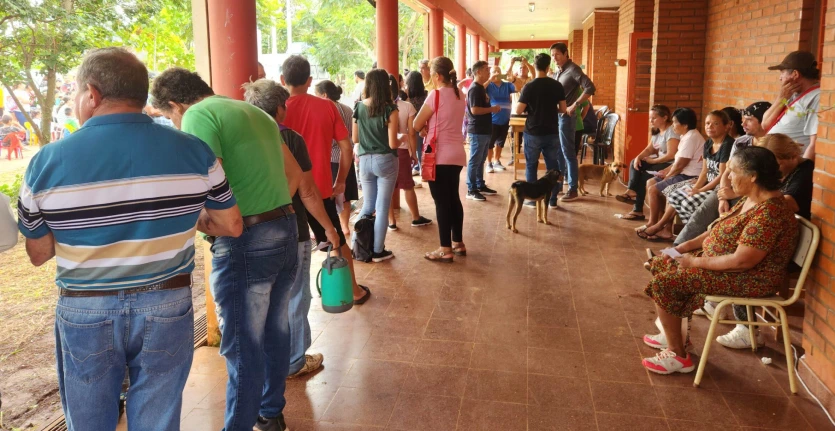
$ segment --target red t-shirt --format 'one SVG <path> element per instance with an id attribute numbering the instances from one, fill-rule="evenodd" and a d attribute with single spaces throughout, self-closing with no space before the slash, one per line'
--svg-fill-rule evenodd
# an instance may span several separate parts
<path id="1" fill-rule="evenodd" d="M 334 180 L 331 171 L 331 156 L 332 142 L 348 138 L 348 132 L 336 107 L 332 101 L 307 94 L 292 97 L 286 101 L 287 113 L 283 124 L 298 133 L 303 137 L 306 144 L 312 165 L 312 173 L 315 182 L 323 199 L 332 197 Z"/>

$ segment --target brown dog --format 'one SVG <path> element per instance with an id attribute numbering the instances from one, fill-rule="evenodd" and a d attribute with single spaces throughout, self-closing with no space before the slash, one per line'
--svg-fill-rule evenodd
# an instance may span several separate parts
<path id="1" fill-rule="evenodd" d="M 513 233 L 518 233 L 516 226 L 516 221 L 521 210 L 525 199 L 535 200 L 536 204 L 537 216 L 537 221 L 546 224 L 550 224 L 547 219 L 548 202 L 547 201 L 553 189 L 562 179 L 560 171 L 554 169 L 546 172 L 545 176 L 532 183 L 524 181 L 517 181 L 512 184 L 509 191 L 508 209 L 506 219 L 506 225 L 507 229 L 511 229 Z"/>
<path id="2" fill-rule="evenodd" d="M 589 194 L 584 188 L 584 180 L 595 179 L 600 180 L 600 196 L 613 196 L 608 192 L 609 184 L 616 180 L 621 170 L 625 168 L 625 165 L 617 161 L 606 165 L 583 164 L 578 167 L 578 192 L 582 195 Z"/>

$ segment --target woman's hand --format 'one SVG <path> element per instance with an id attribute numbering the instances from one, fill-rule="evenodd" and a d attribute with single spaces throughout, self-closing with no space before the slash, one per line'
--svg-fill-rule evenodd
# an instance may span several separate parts
<path id="1" fill-rule="evenodd" d="M 719 202 L 719 206 L 718 210 L 721 215 L 730 211 L 730 206 L 729 201 L 724 199 L 720 199 Z"/>
<path id="2" fill-rule="evenodd" d="M 700 193 L 701 193 L 701 189 L 693 188 L 689 191 L 688 195 L 691 197 L 692 197 Z"/>
<path id="3" fill-rule="evenodd" d="M 690 254 L 684 254 L 675 260 L 678 260 L 679 268 L 695 268 L 695 263 L 696 257 Z"/>
<path id="4" fill-rule="evenodd" d="M 640 170 L 640 166 L 643 159 L 639 160 L 638 158 L 635 158 L 633 162 L 633 167 L 634 165 L 635 170 Z"/>
<path id="5" fill-rule="evenodd" d="M 426 128 L 424 128 L 419 131 L 419 136 L 424 137 L 428 136 L 427 135 L 427 131 Z"/>

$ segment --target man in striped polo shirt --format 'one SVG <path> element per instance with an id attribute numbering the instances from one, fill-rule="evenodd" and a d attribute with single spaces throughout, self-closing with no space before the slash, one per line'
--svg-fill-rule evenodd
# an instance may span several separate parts
<path id="1" fill-rule="evenodd" d="M 60 292 L 56 313 L 56 352 L 59 390 L 69 430 L 115 430 L 117 422 L 120 391 L 127 365 L 131 382 L 126 409 L 132 425 L 146 429 L 179 431 L 183 389 L 192 363 L 193 321 L 191 274 L 194 267 L 195 228 L 210 235 L 241 235 L 242 219 L 223 170 L 208 146 L 202 140 L 154 123 L 142 111 L 148 96 L 148 70 L 134 55 L 121 48 L 103 48 L 87 54 L 77 74 L 76 112 L 83 127 L 71 136 L 42 148 L 27 167 L 18 204 L 19 224 L 31 262 L 38 266 L 55 256 L 57 263 L 56 283 Z"/>
<path id="2" fill-rule="evenodd" d="M 285 403 L 284 394 L 290 354 L 290 329 L 288 319 L 288 305 L 297 267 L 298 231 L 291 198 L 295 193 L 302 176 L 301 169 L 282 139 L 275 121 L 262 110 L 248 103 L 216 95 L 198 74 L 181 68 L 173 68 L 165 71 L 155 79 L 152 91 L 155 105 L 182 130 L 204 140 L 222 163 L 244 218 L 245 231 L 239 238 L 219 237 L 213 240 L 211 286 L 218 312 L 222 338 L 219 352 L 226 358 L 228 375 L 226 398 L 225 431 L 251 431 L 259 415 L 272 419 L 278 430 L 284 429 L 281 413 Z M 339 239 L 335 227 L 331 226 L 327 237 L 334 242 Z M 272 377 L 265 386 L 265 377 L 268 373 Z"/>

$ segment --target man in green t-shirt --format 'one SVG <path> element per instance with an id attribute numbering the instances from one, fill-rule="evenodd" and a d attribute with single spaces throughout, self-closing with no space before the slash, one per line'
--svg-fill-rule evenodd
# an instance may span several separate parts
<path id="1" fill-rule="evenodd" d="M 291 197 L 296 192 L 301 176 L 301 169 L 284 144 L 273 119 L 258 108 L 245 102 L 214 95 L 213 91 L 197 74 L 184 69 L 174 68 L 167 70 L 155 79 L 152 91 L 155 106 L 180 129 L 205 141 L 222 164 L 242 214 L 245 228 L 241 237 L 210 237 L 212 259 L 211 289 L 217 308 L 222 338 L 219 352 L 226 358 L 228 375 L 225 422 L 225 430 L 251 430 L 258 416 L 263 394 L 280 399 L 280 408 L 284 406 L 284 378 L 270 380 L 277 383 L 265 388 L 265 374 L 288 373 L 290 339 L 288 319 L 288 301 L 297 266 L 297 243 L 298 232 Z"/>

